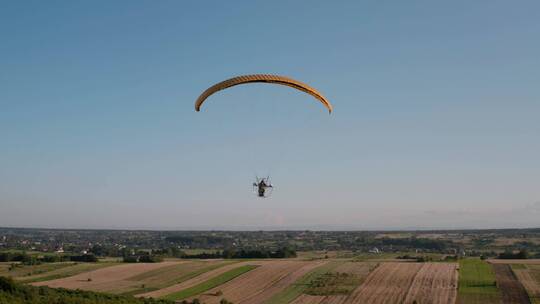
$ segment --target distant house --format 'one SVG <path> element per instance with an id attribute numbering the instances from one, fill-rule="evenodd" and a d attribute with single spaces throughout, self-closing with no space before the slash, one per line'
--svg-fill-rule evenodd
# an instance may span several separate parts
<path id="1" fill-rule="evenodd" d="M 379 254 L 380 252 L 380 250 L 376 247 L 372 248 L 370 251 L 369 249 L 369 253 Z"/>

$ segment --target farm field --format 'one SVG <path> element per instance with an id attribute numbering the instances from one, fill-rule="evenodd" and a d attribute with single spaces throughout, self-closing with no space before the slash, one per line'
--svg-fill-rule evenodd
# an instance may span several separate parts
<path id="1" fill-rule="evenodd" d="M 98 263 L 76 263 L 68 267 L 64 267 L 40 274 L 23 277 L 15 278 L 19 281 L 25 283 L 30 283 L 46 281 L 64 278 L 91 271 L 116 265 L 120 263 L 106 262 L 100 262 Z"/>
<path id="2" fill-rule="evenodd" d="M 514 273 L 525 289 L 528 295 L 531 302 L 535 304 L 540 304 L 540 265 L 534 264 L 512 264 L 511 266 Z"/>
<path id="3" fill-rule="evenodd" d="M 331 271 L 337 267 L 345 261 L 331 261 L 324 264 L 305 274 L 301 277 L 295 282 L 279 292 L 273 295 L 265 304 L 271 304 L 290 303 L 298 297 L 302 295 L 303 293 L 308 287 L 311 282 L 324 274 Z"/>
<path id="4" fill-rule="evenodd" d="M 199 298 L 205 304 L 217 304 L 224 298 L 236 304 L 319 303 L 341 304 L 348 303 L 414 303 L 453 303 L 456 298 L 456 287 L 457 283 L 456 264 L 445 263 L 379 262 L 369 262 L 341 259 L 319 259 L 313 260 L 283 259 L 281 260 L 251 260 L 247 261 L 205 260 L 176 260 L 154 263 L 115 264 L 111 263 L 81 263 L 58 268 L 31 278 L 35 280 L 75 273 L 72 276 L 32 283 L 32 285 L 96 291 L 109 293 L 178 300 Z"/>
<path id="5" fill-rule="evenodd" d="M 38 265 L 25 265 L 18 263 L 0 263 L 0 276 L 7 276 L 15 278 L 29 277 L 32 276 L 47 273 L 55 270 L 64 268 L 69 267 L 76 264 L 73 262 L 64 262 L 60 263 L 46 263 Z"/>
<path id="6" fill-rule="evenodd" d="M 457 289 L 458 279 L 457 264 L 451 263 L 425 263 L 422 267 L 414 279 L 413 283 L 406 296 L 404 303 L 430 303 L 451 304 L 455 303 L 457 296 Z"/>
<path id="7" fill-rule="evenodd" d="M 149 263 L 138 263 L 117 265 L 87 272 L 80 273 L 76 275 L 64 278 L 47 281 L 32 283 L 32 285 L 39 286 L 47 286 L 55 288 L 62 287 L 62 288 L 88 290 L 119 294 L 129 291 L 142 285 L 139 282 L 131 280 L 131 278 L 144 273 L 169 266 L 187 263 L 186 261 L 177 261 L 175 262 Z"/>
<path id="8" fill-rule="evenodd" d="M 29 283 L 52 280 L 72 276 L 77 274 L 112 266 L 119 264 L 117 263 L 104 262 L 94 263 L 60 262 L 61 263 L 47 263 L 36 265 L 30 265 L 14 264 L 18 266 L 12 268 L 10 263 L 0 263 L 0 276 L 11 277 L 16 280 L 23 283 Z"/>
<path id="9" fill-rule="evenodd" d="M 320 271 L 314 275 L 305 283 L 302 294 L 297 297 L 292 303 L 346 303 L 347 295 L 358 287 L 366 278 L 370 272 L 374 270 L 378 265 L 378 263 L 360 262 L 345 262 L 335 265 L 324 271 Z"/>
<path id="10" fill-rule="evenodd" d="M 501 293 L 497 287 L 495 274 L 490 264 L 479 259 L 462 259 L 459 264 L 459 284 L 457 304 L 482 303 L 501 303 Z"/>
<path id="11" fill-rule="evenodd" d="M 346 299 L 347 303 L 399 303 L 405 298 L 410 287 L 416 275 L 422 267 L 422 264 L 416 263 L 383 263 L 372 273 L 368 277 L 365 282 Z"/>
<path id="12" fill-rule="evenodd" d="M 203 303 L 210 304 L 219 303 L 222 297 L 236 304 L 258 303 L 262 303 L 270 299 L 275 294 L 279 292 L 313 269 L 325 262 L 319 261 L 278 260 L 277 260 L 264 262 L 260 267 L 234 279 L 203 294 L 197 296 Z M 223 295 L 216 296 L 219 293 Z"/>
<path id="13" fill-rule="evenodd" d="M 137 297 L 158 298 L 164 298 L 172 294 L 174 294 L 201 284 L 214 278 L 222 275 L 227 272 L 239 267 L 247 265 L 261 265 L 261 263 L 257 261 L 251 262 L 230 262 L 219 267 L 199 274 L 182 282 L 157 290 L 143 293 L 136 294 Z"/>
<path id="14" fill-rule="evenodd" d="M 178 301 L 198 299 L 205 304 L 219 304 L 223 298 L 236 304 L 318 304 L 377 303 L 438 303 L 442 304 L 495 303 L 540 303 L 540 264 L 535 260 L 508 260 L 508 264 L 471 258 L 463 259 L 456 263 L 434 262 L 419 263 L 403 260 L 396 262 L 392 255 L 387 258 L 372 259 L 340 258 L 306 259 L 302 258 L 250 260 L 223 260 L 173 259 L 158 263 L 115 263 L 111 262 L 85 263 L 64 262 L 27 266 L 21 265 L 9 271 L 10 264 L 4 263 L 0 264 L 1 273 L 11 272 L 16 280 L 38 286 L 60 287 L 134 296 Z"/>
<path id="15" fill-rule="evenodd" d="M 185 289 L 176 293 L 168 295 L 163 298 L 171 300 L 181 300 L 200 294 L 204 293 L 217 286 L 219 286 L 237 277 L 258 267 L 258 265 L 244 265 L 235 268 L 224 273 L 207 281 L 201 283 L 190 288 Z M 214 294 L 218 297 L 220 292 L 218 291 Z M 215 295 L 210 292 L 209 295 Z"/>
<path id="16" fill-rule="evenodd" d="M 122 292 L 125 295 L 135 295 L 160 289 L 184 282 L 201 274 L 235 262 L 228 261 L 216 260 L 214 261 L 191 261 L 184 263 L 178 263 L 149 271 L 143 273 L 129 278 L 126 280 L 137 282 L 136 287 Z"/>
<path id="17" fill-rule="evenodd" d="M 500 290 L 503 303 L 530 303 L 528 294 L 522 284 L 515 275 L 510 265 L 506 264 L 492 264 L 494 270 L 498 288 Z"/>
<path id="18" fill-rule="evenodd" d="M 346 299 L 341 303 L 415 303 L 453 303 L 456 297 L 457 277 L 456 270 L 456 265 L 447 263 L 383 263 L 367 277 L 366 281 L 358 288 Z"/>

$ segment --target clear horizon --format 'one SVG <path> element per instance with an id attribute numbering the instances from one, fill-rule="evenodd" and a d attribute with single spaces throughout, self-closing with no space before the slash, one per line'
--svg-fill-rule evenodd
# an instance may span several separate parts
<path id="1" fill-rule="evenodd" d="M 280 230 L 290 227 L 350 227 L 354 230 L 444 227 L 458 229 L 540 227 L 540 55 L 540 2 L 489 1 L 440 3 L 417 1 L 389 4 L 363 1 L 325 2 L 238 1 L 235 6 L 223 2 L 131 1 L 98 2 L 38 1 L 5 1 L 0 8 L 0 226 L 57 228 L 144 227 L 255 227 Z M 211 96 L 199 114 L 192 107 L 199 94 L 212 84 L 237 75 L 258 73 L 291 76 L 320 90 L 335 105 L 332 116 L 310 96 L 290 88 L 260 84 L 235 87 Z M 276 188 L 271 199 L 258 200 L 250 188 L 255 176 L 270 175 Z"/>

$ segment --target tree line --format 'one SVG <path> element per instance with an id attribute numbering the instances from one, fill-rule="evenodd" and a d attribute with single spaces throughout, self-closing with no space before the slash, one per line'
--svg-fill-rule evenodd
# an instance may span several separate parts
<path id="1" fill-rule="evenodd" d="M 499 253 L 498 258 L 499 259 L 527 259 L 529 255 L 526 249 L 522 249 L 517 252 L 513 252 L 512 250 L 507 250 L 501 253 Z"/>
<path id="2" fill-rule="evenodd" d="M 181 258 L 198 259 L 255 259 L 278 258 L 293 258 L 297 256 L 296 251 L 288 248 L 282 248 L 274 251 L 268 250 L 236 250 L 226 249 L 222 251 L 219 251 L 208 253 L 205 252 L 197 254 L 185 254 L 181 256 Z"/>
<path id="3" fill-rule="evenodd" d="M 68 262 L 68 261 L 79 262 L 97 262 L 98 260 L 96 256 L 92 254 L 76 255 L 48 255 L 40 256 L 33 254 L 22 253 L 6 252 L 0 252 L 0 262 L 19 262 L 25 265 L 35 265 L 43 263 Z"/>

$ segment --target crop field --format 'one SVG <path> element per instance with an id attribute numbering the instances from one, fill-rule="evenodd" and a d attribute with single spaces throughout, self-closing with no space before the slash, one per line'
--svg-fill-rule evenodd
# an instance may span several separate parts
<path id="1" fill-rule="evenodd" d="M 12 277 L 16 279 L 20 279 L 26 277 L 30 277 L 36 275 L 47 273 L 55 270 L 60 269 L 72 266 L 76 263 L 70 262 L 64 262 L 62 263 L 46 263 L 38 265 L 25 265 L 18 263 L 4 263 L 0 264 L 0 276 L 7 276 Z"/>
<path id="2" fill-rule="evenodd" d="M 207 304 L 219 303 L 222 297 L 236 304 L 243 303 L 263 303 L 310 271 L 323 263 L 319 260 L 315 261 L 281 260 L 276 260 L 265 262 L 258 268 L 211 290 L 207 293 L 196 296 L 203 302 Z"/>
<path id="3" fill-rule="evenodd" d="M 341 303 L 450 303 L 454 303 L 456 297 L 457 277 L 456 270 L 456 265 L 447 263 L 383 263 L 369 275 L 364 283 Z"/>
<path id="4" fill-rule="evenodd" d="M 33 285 L 69 288 L 174 300 L 190 300 L 196 298 L 207 304 L 217 304 L 224 298 L 236 304 L 321 303 L 339 304 L 352 303 L 431 303 L 453 303 L 456 298 L 457 275 L 456 264 L 444 263 L 423 263 L 365 262 L 341 259 L 321 259 L 315 260 L 286 259 L 276 260 L 227 261 L 223 260 L 180 260 L 157 263 L 113 264 L 106 267 L 76 274 L 72 276 L 53 280 L 33 283 Z M 89 267 L 108 263 L 80 264 L 50 271 L 57 272 L 82 265 Z"/>
<path id="5" fill-rule="evenodd" d="M 187 279 L 182 282 L 157 290 L 143 293 L 136 294 L 137 297 L 165 298 L 172 295 L 201 284 L 212 279 L 212 278 L 220 276 L 227 272 L 239 267 L 247 265 L 260 265 L 258 261 L 251 262 L 230 262 L 223 264 L 219 267 L 212 269 L 203 269 L 207 271 L 201 271 L 198 273 L 194 273 L 191 277 Z"/>
<path id="6" fill-rule="evenodd" d="M 404 261 L 396 262 L 393 257 L 366 260 L 364 256 L 360 259 L 352 258 L 308 258 L 253 260 L 169 260 L 159 263 L 136 263 L 130 264 L 110 262 L 86 263 L 49 263 L 31 266 L 20 265 L 15 267 L 10 263 L 0 263 L 0 274 L 9 274 L 19 281 L 38 286 L 60 287 L 180 301 L 198 299 L 207 304 L 218 304 L 223 299 L 239 304 L 307 304 L 402 303 L 406 304 L 421 303 L 459 304 L 478 303 L 540 303 L 540 264 L 535 260 L 506 260 L 509 264 L 470 258 L 461 260 L 457 263 L 434 262 L 422 263 Z"/>
<path id="7" fill-rule="evenodd" d="M 76 275 L 64 278 L 46 281 L 31 283 L 36 286 L 47 286 L 57 288 L 59 287 L 71 289 L 78 289 L 105 292 L 114 293 L 123 293 L 141 285 L 139 282 L 130 280 L 130 278 L 141 274 L 161 268 L 173 265 L 186 263 L 184 260 L 178 262 L 146 263 L 125 264 L 113 266 L 87 272 L 80 273 Z"/>
<path id="8" fill-rule="evenodd" d="M 361 285 L 371 271 L 373 271 L 378 265 L 378 263 L 360 262 L 335 262 L 329 265 L 330 267 L 318 271 L 311 274 L 304 284 L 297 287 L 303 287 L 301 292 L 297 296 L 292 303 L 332 303 L 336 304 L 341 303 L 347 303 L 346 300 L 350 293 Z M 277 301 L 274 303 L 289 303 L 285 301 Z M 294 286 L 300 285 L 297 282 Z"/>
<path id="9" fill-rule="evenodd" d="M 404 303 L 430 303 L 451 304 L 455 303 L 457 296 L 457 287 L 458 281 L 457 264 L 449 263 L 425 263 L 415 277 L 411 287 L 406 295 Z"/>
<path id="10" fill-rule="evenodd" d="M 75 263 L 68 267 L 64 267 L 52 270 L 44 273 L 23 277 L 15 278 L 19 281 L 25 283 L 32 283 L 52 280 L 64 278 L 91 271 L 116 265 L 119 263 L 105 262 L 100 262 L 98 263 Z"/>
<path id="11" fill-rule="evenodd" d="M 368 277 L 364 283 L 347 298 L 347 303 L 401 303 L 405 298 L 410 287 L 416 275 L 422 267 L 422 264 L 416 263 L 383 263 L 372 273 Z"/>
<path id="12" fill-rule="evenodd" d="M 257 265 L 242 265 L 244 266 L 239 266 L 207 281 L 201 283 L 192 287 L 183 290 L 169 295 L 163 298 L 171 300 L 181 300 L 203 293 L 208 291 L 217 286 L 219 286 L 237 277 L 260 266 Z M 207 293 L 210 295 L 214 295 L 218 296 L 222 293 L 218 291 L 214 293 Z"/>
<path id="13" fill-rule="evenodd" d="M 347 262 L 339 265 L 331 271 L 329 271 L 314 279 L 309 283 L 304 293 L 310 295 L 334 296 L 337 295 L 348 295 L 362 283 L 367 278 L 368 274 L 378 266 L 378 263 L 358 262 Z"/>
<path id="14" fill-rule="evenodd" d="M 530 299 L 531 303 L 540 304 L 540 265 L 534 264 L 512 264 L 511 266 L 514 273 L 525 289 Z"/>
<path id="15" fill-rule="evenodd" d="M 181 283 L 206 272 L 219 268 L 233 262 L 229 262 L 218 260 L 213 261 L 191 261 L 183 263 L 178 263 L 149 271 L 128 278 L 125 280 L 136 282 L 137 284 L 130 288 L 122 291 L 122 294 L 127 295 L 135 295 L 152 291 L 154 291 Z"/>
<path id="16" fill-rule="evenodd" d="M 529 303 L 529 298 L 527 293 L 525 289 L 522 284 L 515 275 L 510 265 L 504 264 L 494 264 L 493 267 L 499 290 L 501 291 L 501 295 L 503 303 Z"/>
<path id="17" fill-rule="evenodd" d="M 324 264 L 318 266 L 311 271 L 305 274 L 292 284 L 286 288 L 275 294 L 269 299 L 264 303 L 269 304 L 273 304 L 290 303 L 298 297 L 302 295 L 309 286 L 310 283 L 326 273 L 331 271 L 340 265 L 345 262 L 331 261 Z"/>
<path id="18" fill-rule="evenodd" d="M 458 298 L 457 303 L 461 304 L 478 303 L 501 303 L 501 293 L 497 287 L 495 274 L 490 264 L 479 259 L 462 259 L 459 264 L 459 279 Z"/>

